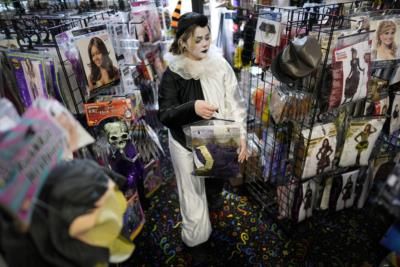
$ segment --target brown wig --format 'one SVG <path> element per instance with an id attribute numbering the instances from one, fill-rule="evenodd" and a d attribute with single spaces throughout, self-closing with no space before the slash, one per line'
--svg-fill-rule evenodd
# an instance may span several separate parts
<path id="1" fill-rule="evenodd" d="M 100 52 L 102 56 L 102 63 L 101 67 L 105 69 L 106 69 L 110 79 L 113 80 L 118 74 L 118 70 L 114 66 L 112 61 L 109 55 L 109 52 L 104 42 L 98 37 L 93 37 L 90 41 L 88 47 L 88 51 L 90 62 L 89 67 L 90 65 L 91 72 L 90 79 L 93 84 L 96 84 L 96 80 L 97 81 L 101 79 L 101 72 L 99 67 L 97 67 L 93 60 L 91 53 L 92 47 L 95 46 Z"/>

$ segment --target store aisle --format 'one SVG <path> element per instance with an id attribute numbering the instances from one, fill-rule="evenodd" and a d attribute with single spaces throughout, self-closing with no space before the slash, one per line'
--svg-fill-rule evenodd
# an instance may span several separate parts
<path id="1" fill-rule="evenodd" d="M 300 224 L 295 225 L 290 232 L 284 231 L 280 224 L 265 215 L 254 201 L 244 193 L 238 194 L 232 192 L 233 188 L 228 188 L 224 193 L 225 202 L 223 211 L 211 211 L 213 230 L 211 238 L 211 243 L 213 255 L 209 255 L 214 266 L 360 266 L 367 263 L 371 264 L 363 266 L 377 266 L 387 252 L 378 242 L 390 224 L 390 220 L 386 220 L 385 215 L 370 207 L 360 210 L 350 209 L 325 216 L 316 216 Z M 174 178 L 168 159 L 163 163 L 163 172 L 165 176 L 165 182 L 151 200 L 150 205 L 146 213 L 146 223 L 143 231 L 135 241 L 136 250 L 129 261 L 120 265 L 125 267 L 132 266 L 193 266 L 191 255 L 184 250 L 180 235 L 180 217 L 178 197 Z"/>

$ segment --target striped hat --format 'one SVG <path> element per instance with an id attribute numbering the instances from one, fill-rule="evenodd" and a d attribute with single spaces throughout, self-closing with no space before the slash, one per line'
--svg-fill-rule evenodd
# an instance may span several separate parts
<path id="1" fill-rule="evenodd" d="M 178 26 L 178 22 L 180 17 L 181 11 L 181 0 L 178 0 L 177 4 L 174 11 L 172 15 L 171 27 L 176 30 Z"/>

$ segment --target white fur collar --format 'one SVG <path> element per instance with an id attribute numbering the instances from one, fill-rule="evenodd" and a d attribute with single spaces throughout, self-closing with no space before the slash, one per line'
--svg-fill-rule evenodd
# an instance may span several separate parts
<path id="1" fill-rule="evenodd" d="M 183 55 L 175 55 L 168 53 L 163 57 L 167 62 L 170 69 L 185 79 L 193 79 L 198 80 L 202 78 L 202 77 L 206 77 L 211 75 L 215 75 L 221 67 L 220 64 L 222 58 L 222 54 L 220 50 L 215 46 L 211 46 L 207 54 L 207 57 L 203 59 L 198 61 L 190 59 Z"/>

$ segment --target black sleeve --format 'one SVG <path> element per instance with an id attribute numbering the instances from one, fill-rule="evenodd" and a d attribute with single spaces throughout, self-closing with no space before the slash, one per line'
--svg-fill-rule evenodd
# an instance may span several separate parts
<path id="1" fill-rule="evenodd" d="M 177 82 L 173 75 L 172 71 L 168 68 L 163 75 L 159 88 L 159 99 L 158 97 L 159 107 L 158 116 L 160 121 L 169 128 L 173 128 L 180 127 L 198 120 L 199 118 L 195 112 L 194 106 L 195 100 L 184 103 L 181 103 L 179 96 L 179 90 Z"/>

